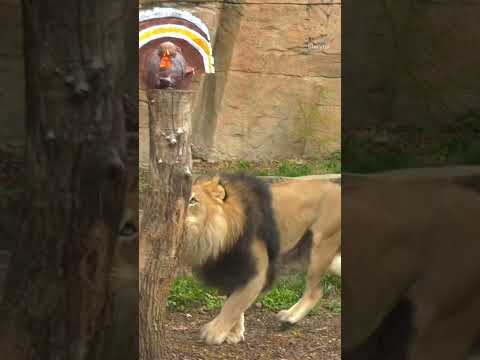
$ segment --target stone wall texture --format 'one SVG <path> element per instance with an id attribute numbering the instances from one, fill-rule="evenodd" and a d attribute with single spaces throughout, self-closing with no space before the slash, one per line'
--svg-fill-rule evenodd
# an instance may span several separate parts
<path id="1" fill-rule="evenodd" d="M 342 21 L 347 25 L 343 27 L 343 55 L 348 61 L 342 70 L 342 80 L 345 84 L 342 96 L 344 102 L 349 105 L 343 109 L 343 128 L 356 131 L 372 127 L 381 127 L 384 122 L 393 127 L 422 128 L 432 131 L 443 131 L 460 118 L 473 115 L 480 120 L 480 47 L 480 33 L 478 29 L 479 1 L 429 0 L 420 1 L 384 0 L 361 1 L 344 0 L 343 5 L 355 10 L 344 11 Z M 348 24 L 359 24 L 358 19 L 362 19 L 362 26 L 354 27 Z"/>
<path id="2" fill-rule="evenodd" d="M 169 6 L 188 11 L 203 20 L 210 29 L 217 72 L 213 75 L 206 75 L 201 79 L 192 116 L 195 155 L 210 160 L 231 159 L 259 160 L 326 155 L 340 148 L 340 77 L 341 73 L 340 48 L 340 3 L 331 1 L 306 1 L 302 0 L 270 1 L 199 1 L 175 2 L 141 1 L 141 6 Z"/>
<path id="3" fill-rule="evenodd" d="M 341 70 L 341 1 L 311 0 L 241 0 L 217 1 L 193 0 L 178 2 L 140 0 L 140 6 L 170 6 L 185 9 L 202 19 L 211 30 L 217 74 L 201 78 L 193 115 L 195 154 L 210 159 L 236 158 L 241 159 L 281 158 L 326 153 L 339 149 L 340 117 L 340 93 L 350 107 L 343 109 L 349 129 L 361 129 L 380 124 L 387 118 L 389 123 L 410 123 L 440 126 L 466 114 L 480 114 L 480 61 L 478 21 L 478 1 L 428 0 L 424 1 L 384 0 L 359 1 L 343 0 L 343 5 L 357 8 L 342 15 L 344 22 L 361 23 L 357 28 L 345 27 L 342 34 L 343 42 L 342 51 L 345 56 L 358 58 L 357 62 Z M 1 144 L 23 143 L 24 97 L 24 72 L 20 0 L 0 0 L 0 14 L 3 30 L 0 34 L 2 44 L 0 70 Z M 341 91 L 340 75 L 348 85 Z"/>

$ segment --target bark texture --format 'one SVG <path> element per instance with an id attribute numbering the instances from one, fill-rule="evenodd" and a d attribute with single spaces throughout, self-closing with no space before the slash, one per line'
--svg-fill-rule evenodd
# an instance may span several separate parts
<path id="1" fill-rule="evenodd" d="M 128 75 L 133 57 L 117 55 L 136 51 L 136 42 L 128 40 L 129 33 L 137 33 L 136 3 L 127 0 L 111 1 L 88 0 L 84 1 L 62 0 L 39 1 L 23 0 L 27 91 L 25 207 L 18 225 L 18 239 L 10 264 L 0 316 L 0 357 L 11 360 L 106 359 L 111 312 L 109 275 L 119 226 L 124 208 L 126 188 L 125 94 L 136 85 Z"/>
<path id="2" fill-rule="evenodd" d="M 191 126 L 191 92 L 179 91 L 152 90 L 149 95 L 150 137 L 150 167 L 147 173 L 147 181 L 140 199 L 141 216 L 140 225 L 140 299 L 139 307 L 140 353 L 140 360 L 165 360 L 170 358 L 164 335 L 164 323 L 167 297 L 177 268 L 185 231 L 184 220 L 191 189 L 191 152 L 190 148 Z"/>

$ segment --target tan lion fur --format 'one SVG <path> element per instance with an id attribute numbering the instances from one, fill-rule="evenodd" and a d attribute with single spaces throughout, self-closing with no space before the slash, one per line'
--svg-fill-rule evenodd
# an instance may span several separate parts
<path id="1" fill-rule="evenodd" d="M 478 217 L 480 213 L 480 168 L 476 167 L 478 176 L 469 178 L 460 169 L 446 168 L 405 170 L 366 176 L 343 176 L 343 194 L 348 200 L 343 203 L 343 220 L 346 233 L 342 247 L 347 256 L 347 271 L 342 282 L 343 293 L 342 304 L 343 319 L 342 344 L 344 350 L 353 351 L 369 338 L 400 300 L 408 300 L 415 310 L 412 315 L 413 326 L 407 359 L 423 360 L 466 359 L 470 347 L 480 337 L 480 264 L 477 257 L 480 252 L 480 229 L 478 225 Z"/>
<path id="2" fill-rule="evenodd" d="M 198 199 L 197 203 L 190 205 L 186 220 L 187 226 L 186 256 L 189 263 L 193 265 L 198 265 L 203 263 L 208 259 L 217 258 L 219 254 L 231 248 L 242 233 L 245 221 L 244 209 L 240 200 L 239 195 L 243 189 L 233 189 L 228 195 L 229 199 L 228 203 L 223 203 L 222 196 L 225 196 L 220 185 L 218 184 L 219 178 L 217 177 L 211 180 L 199 182 L 193 185 L 191 198 Z"/>
<path id="3" fill-rule="evenodd" d="M 272 207 L 275 220 L 278 229 L 281 255 L 287 254 L 301 241 L 306 233 L 311 232 L 312 237 L 305 293 L 298 303 L 287 310 L 282 311 L 277 315 L 280 321 L 295 323 L 301 320 L 312 309 L 322 296 L 321 279 L 327 269 L 340 274 L 341 202 L 340 186 L 333 182 L 315 179 L 298 179 L 271 185 Z M 249 188 L 236 183 L 234 187 L 224 186 L 218 177 L 196 181 L 192 187 L 192 195 L 186 221 L 187 229 L 186 254 L 191 264 L 200 264 L 219 255 L 233 246 L 242 233 L 247 216 L 243 205 L 245 197 L 254 196 Z M 244 339 L 243 313 L 250 307 L 262 290 L 266 281 L 266 271 L 269 261 L 265 243 L 255 238 L 251 245 L 251 252 L 257 263 L 257 274 L 243 287 L 234 291 L 227 300 L 220 314 L 202 329 L 201 336 L 208 344 L 219 344 L 224 341 L 235 343 Z M 229 201 L 223 201 L 227 195 Z"/>

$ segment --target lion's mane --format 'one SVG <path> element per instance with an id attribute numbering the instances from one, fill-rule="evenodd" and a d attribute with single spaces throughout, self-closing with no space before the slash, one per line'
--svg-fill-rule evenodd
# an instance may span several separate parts
<path id="1" fill-rule="evenodd" d="M 251 245 L 254 238 L 264 242 L 268 253 L 269 262 L 266 288 L 273 282 L 279 253 L 279 234 L 272 207 L 272 200 L 270 186 L 258 178 L 244 174 L 220 174 L 220 183 L 225 190 L 225 197 L 223 205 L 223 216 L 212 217 L 207 223 L 197 250 L 206 255 L 201 264 L 194 267 L 194 271 L 207 285 L 218 289 L 227 294 L 247 284 L 257 271 L 256 261 L 251 251 Z"/>

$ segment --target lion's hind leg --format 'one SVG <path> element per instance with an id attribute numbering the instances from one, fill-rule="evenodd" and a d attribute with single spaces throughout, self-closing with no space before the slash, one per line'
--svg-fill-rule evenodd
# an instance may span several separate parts
<path id="1" fill-rule="evenodd" d="M 306 280 L 306 285 L 305 290 L 300 300 L 289 309 L 280 311 L 276 316 L 280 321 L 295 324 L 306 316 L 323 296 L 321 281 L 323 275 L 326 271 L 340 248 L 340 230 L 334 234 L 324 238 L 320 232 L 314 233 L 314 237 L 310 254 L 310 260 Z"/>

